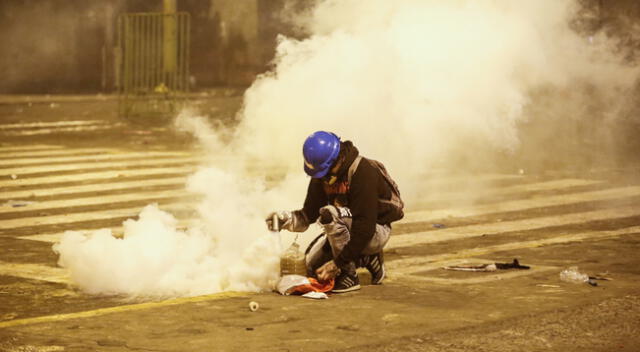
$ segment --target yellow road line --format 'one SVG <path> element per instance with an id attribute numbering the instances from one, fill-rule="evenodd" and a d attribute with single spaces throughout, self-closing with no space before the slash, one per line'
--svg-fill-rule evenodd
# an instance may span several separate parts
<path id="1" fill-rule="evenodd" d="M 65 321 L 67 320 L 93 317 L 116 313 L 144 310 L 172 306 L 189 303 L 193 303 L 240 297 L 245 297 L 251 293 L 245 292 L 223 292 L 219 293 L 201 296 L 170 299 L 158 302 L 149 302 L 112 307 L 72 313 L 51 315 L 38 317 L 12 320 L 10 321 L 0 322 L 0 329 L 5 328 L 35 324 L 41 323 Z"/>

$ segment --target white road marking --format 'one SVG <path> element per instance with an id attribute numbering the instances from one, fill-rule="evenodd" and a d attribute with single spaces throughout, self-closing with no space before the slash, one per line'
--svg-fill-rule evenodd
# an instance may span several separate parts
<path id="1" fill-rule="evenodd" d="M 39 241 L 40 242 L 55 243 L 59 242 L 66 231 L 65 232 L 51 233 L 33 235 L 23 236 L 17 237 L 17 238 L 25 240 Z M 75 229 L 71 231 L 75 232 L 79 232 L 85 234 L 91 233 L 98 230 L 105 228 L 103 227 L 99 227 L 101 228 Z M 109 228 L 112 232 L 113 235 L 117 235 L 122 234 L 124 230 L 122 226 L 112 227 Z"/>
<path id="2" fill-rule="evenodd" d="M 16 237 L 20 239 L 51 243 L 55 243 L 60 242 L 61 238 L 67 231 L 63 232 L 53 233 L 47 233 L 23 236 Z M 189 224 L 193 223 L 194 219 L 183 219 L 177 221 L 177 229 L 184 230 L 189 228 Z M 98 230 L 106 228 L 104 227 L 97 227 L 93 228 L 79 229 L 70 230 L 68 231 L 79 232 L 85 234 L 89 234 Z M 122 237 L 124 230 L 122 226 L 118 226 L 116 227 L 108 227 L 112 233 L 116 237 Z"/>
<path id="3" fill-rule="evenodd" d="M 89 171 L 96 168 L 122 168 L 139 166 L 168 165 L 182 164 L 189 162 L 197 162 L 201 161 L 201 158 L 193 157 L 176 157 L 178 156 L 169 158 L 164 157 L 136 160 L 124 161 L 102 162 L 76 163 L 45 166 L 34 166 L 0 169 L 0 175 L 7 175 L 14 174 L 18 175 L 36 173 L 41 173 L 65 171 L 74 171 L 85 170 Z"/>
<path id="4" fill-rule="evenodd" d="M 175 152 L 160 152 L 153 151 L 149 152 L 106 153 L 102 153 L 93 155 L 66 156 L 62 157 L 53 157 L 49 156 L 41 158 L 27 159 L 15 160 L 17 159 L 4 160 L 0 160 L 0 167 L 12 167 L 31 165 L 46 165 L 55 163 L 70 162 L 103 161 L 114 161 L 120 159 L 148 158 L 169 157 L 187 157 L 187 158 L 193 155 L 189 153 Z"/>
<path id="5" fill-rule="evenodd" d="M 10 145 L 8 146 L 0 146 L 0 156 L 6 152 L 11 152 L 9 153 L 24 151 L 47 150 L 62 149 L 66 147 L 58 145 L 36 145 L 22 146 Z"/>
<path id="6" fill-rule="evenodd" d="M 69 155 L 84 154 L 92 154 L 94 155 L 108 153 L 112 153 L 123 152 L 117 149 L 101 148 L 77 148 L 75 149 L 63 149 L 43 150 L 29 151 L 31 150 L 23 151 L 17 151 L 4 154 L 0 153 L 0 160 L 4 160 L 8 159 L 17 160 L 20 158 L 30 159 L 44 157 L 56 157 Z"/>
<path id="7" fill-rule="evenodd" d="M 92 172 L 87 172 L 75 174 L 35 177 L 22 178 L 19 174 L 17 179 L 13 180 L 9 178 L 0 181 L 0 187 L 23 187 L 35 185 L 40 185 L 67 182 L 81 182 L 89 180 L 109 180 L 113 179 L 115 183 L 123 178 L 145 176 L 152 177 L 170 174 L 187 174 L 197 170 L 197 166 L 176 166 L 169 167 L 142 169 L 119 170 Z"/>
<path id="8" fill-rule="evenodd" d="M 73 121 L 67 121 L 45 122 L 17 123 L 7 124 L 0 124 L 0 130 L 16 129 L 29 128 L 50 127 L 65 126 L 79 126 L 90 125 L 109 124 L 109 121 L 101 120 L 77 120 Z"/>
<path id="9" fill-rule="evenodd" d="M 0 261 L 0 275 L 12 276 L 57 283 L 69 284 L 71 283 L 69 274 L 65 268 L 53 267 L 37 264 L 13 263 Z"/>
<path id="10" fill-rule="evenodd" d="M 191 194 L 182 189 L 177 190 L 155 191 L 141 191 L 134 193 L 130 193 L 81 198 L 67 199 L 38 202 L 18 207 L 14 207 L 10 204 L 8 205 L 0 206 L 0 214 L 11 213 L 20 213 L 41 210 L 53 210 L 74 207 L 107 205 L 117 203 L 137 201 L 144 201 L 149 203 L 153 203 L 168 198 L 177 198 L 190 196 L 195 198 L 196 195 Z M 3 220 L 0 220 L 1 224 Z"/>
<path id="11" fill-rule="evenodd" d="M 32 129 L 17 131 L 12 131 L 0 132 L 1 135 L 10 136 L 28 136 L 48 134 L 66 132 L 80 132 L 93 131 L 113 129 L 124 125 L 121 123 L 115 123 L 117 124 L 103 125 L 92 125 L 88 126 L 68 127 L 64 127 L 41 129 Z"/>
<path id="12" fill-rule="evenodd" d="M 116 178 L 114 182 L 93 184 L 67 186 L 65 187 L 55 187 L 40 189 L 13 191 L 9 191 L 0 193 L 0 199 L 8 199 L 17 200 L 26 199 L 34 197 L 48 197 L 100 191 L 100 192 L 121 190 L 131 188 L 140 188 L 136 191 L 145 191 L 144 188 L 158 186 L 184 186 L 186 181 L 187 177 L 170 177 L 172 178 L 147 179 L 131 181 L 120 181 Z M 2 205 L 0 201 L 0 209 L 2 209 Z"/>
<path id="13" fill-rule="evenodd" d="M 632 216 L 640 216 L 640 207 L 634 206 L 625 207 L 610 208 L 578 213 L 531 218 L 511 221 L 494 222 L 434 230 L 391 236 L 386 248 L 390 249 L 432 243 L 477 237 L 485 235 L 500 234 L 506 232 L 517 232 L 512 235 L 515 237 L 519 235 L 517 231 L 524 231 L 553 226 L 559 226 L 584 223 L 589 221 L 606 220 L 614 220 Z"/>
<path id="14" fill-rule="evenodd" d="M 80 212 L 62 215 L 38 216 L 4 220 L 0 220 L 0 230 L 7 230 L 20 227 L 31 226 L 60 225 L 75 222 L 105 220 L 114 219 L 126 217 L 133 218 L 137 216 L 144 206 L 133 207 L 107 210 L 101 210 Z M 169 202 L 160 205 L 160 209 L 171 212 L 191 209 L 191 203 L 187 202 Z M 152 198 L 148 201 L 152 204 Z"/>
<path id="15" fill-rule="evenodd" d="M 431 210 L 423 211 L 407 212 L 401 223 L 420 222 L 424 222 L 442 219 L 449 217 L 467 217 L 485 214 L 512 211 L 521 211 L 526 209 L 555 206 L 590 201 L 604 200 L 636 196 L 640 195 L 640 186 L 629 186 L 593 191 L 572 193 L 547 196 L 542 196 L 529 199 L 523 199 L 459 208 Z"/>

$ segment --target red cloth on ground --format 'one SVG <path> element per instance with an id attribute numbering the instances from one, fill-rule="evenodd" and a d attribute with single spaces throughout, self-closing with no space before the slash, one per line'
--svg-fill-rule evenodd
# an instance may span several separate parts
<path id="1" fill-rule="evenodd" d="M 332 279 L 326 282 L 319 282 L 317 279 L 309 277 L 308 279 L 311 284 L 307 284 L 296 286 L 289 290 L 291 294 L 303 294 L 314 291 L 315 292 L 327 292 L 332 290 L 334 286 L 335 281 L 336 280 Z"/>

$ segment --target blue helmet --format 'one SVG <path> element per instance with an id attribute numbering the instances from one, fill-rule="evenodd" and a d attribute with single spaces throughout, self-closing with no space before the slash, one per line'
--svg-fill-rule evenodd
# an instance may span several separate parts
<path id="1" fill-rule="evenodd" d="M 305 141 L 303 147 L 304 165 L 304 169 L 307 174 L 314 178 L 322 178 L 327 174 L 333 164 L 337 160 L 340 150 L 340 138 L 331 132 L 317 131 L 310 135 Z"/>

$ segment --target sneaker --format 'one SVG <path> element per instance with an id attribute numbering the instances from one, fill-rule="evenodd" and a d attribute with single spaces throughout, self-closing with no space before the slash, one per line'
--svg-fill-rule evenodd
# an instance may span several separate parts
<path id="1" fill-rule="evenodd" d="M 358 290 L 361 288 L 357 274 L 354 269 L 352 272 L 347 271 L 343 271 L 336 279 L 334 287 L 330 292 L 337 293 L 343 293 Z"/>
<path id="2" fill-rule="evenodd" d="M 371 283 L 374 285 L 380 285 L 386 276 L 386 272 L 384 264 L 383 252 L 381 250 L 380 252 L 372 255 L 363 256 L 359 266 L 364 267 L 371 273 Z"/>

